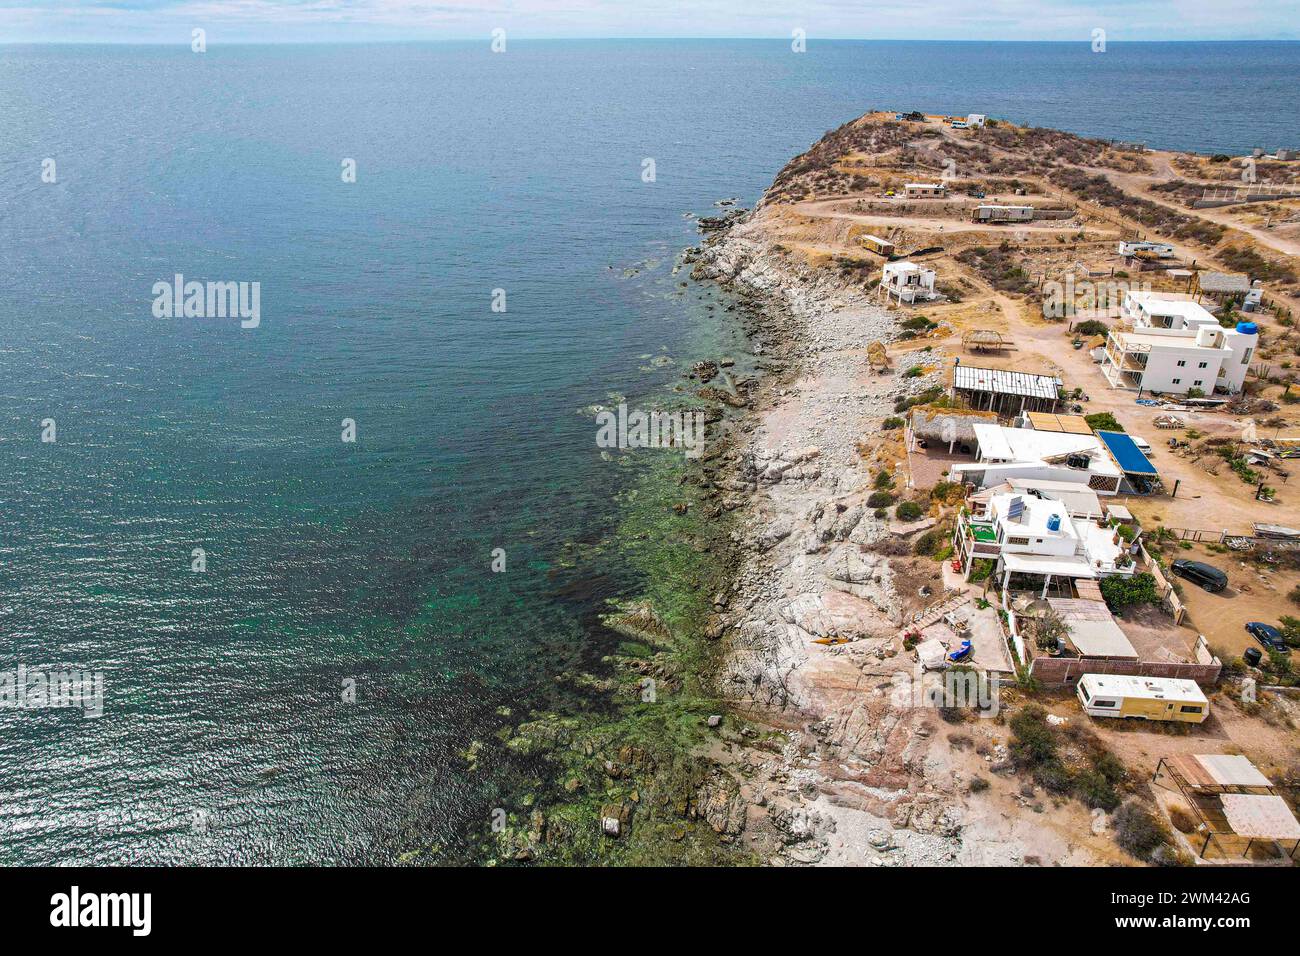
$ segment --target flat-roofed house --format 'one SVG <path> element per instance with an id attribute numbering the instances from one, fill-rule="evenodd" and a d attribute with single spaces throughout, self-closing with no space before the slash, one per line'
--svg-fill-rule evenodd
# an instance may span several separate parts
<path id="1" fill-rule="evenodd" d="M 1098 436 L 1005 427 L 981 422 L 971 425 L 975 435 L 977 461 L 956 463 L 949 469 L 953 481 L 973 484 L 979 490 L 1013 479 L 1067 482 L 1090 488 L 1099 495 L 1113 495 L 1119 492 L 1123 472 Z"/>

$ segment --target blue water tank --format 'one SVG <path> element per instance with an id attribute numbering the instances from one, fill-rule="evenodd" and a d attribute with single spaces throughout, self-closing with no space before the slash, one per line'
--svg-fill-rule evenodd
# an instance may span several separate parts
<path id="1" fill-rule="evenodd" d="M 1239 333 L 1249 335 L 1255 335 L 1259 332 L 1256 322 L 1245 321 L 1237 323 L 1236 330 Z"/>
<path id="2" fill-rule="evenodd" d="M 1061 520 L 1059 515 L 1054 513 L 1049 516 L 1046 523 L 1047 530 L 1054 532 L 1059 531 L 1061 524 Z"/>

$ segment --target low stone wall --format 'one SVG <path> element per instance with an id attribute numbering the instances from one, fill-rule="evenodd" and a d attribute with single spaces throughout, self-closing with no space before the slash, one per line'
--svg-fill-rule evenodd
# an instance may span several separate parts
<path id="1" fill-rule="evenodd" d="M 1218 658 L 1207 664 L 1197 663 L 1135 661 L 1104 660 L 1036 656 L 1030 665 L 1030 675 L 1043 685 L 1056 685 L 1073 684 L 1083 674 L 1109 674 L 1167 678 L 1190 679 L 1204 686 L 1214 686 L 1218 681 L 1222 665 Z"/>

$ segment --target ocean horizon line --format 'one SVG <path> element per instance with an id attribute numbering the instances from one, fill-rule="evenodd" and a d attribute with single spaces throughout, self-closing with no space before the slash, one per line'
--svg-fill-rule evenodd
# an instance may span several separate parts
<path id="1" fill-rule="evenodd" d="M 247 46 L 251 47 L 415 45 L 479 44 L 490 38 L 489 33 L 449 37 L 342 39 L 242 39 L 221 41 L 221 46 Z M 812 42 L 830 44 L 985 45 L 1055 45 L 1064 46 L 1089 45 L 1092 38 L 1069 39 L 1005 39 L 822 37 L 812 34 L 807 39 Z M 511 34 L 510 43 L 651 42 L 675 43 L 686 42 L 727 42 L 788 43 L 789 36 L 520 36 Z M 189 38 L 184 36 L 176 40 L 138 39 L 36 39 L 0 40 L 0 46 L 148 46 L 165 47 L 189 45 Z M 1107 39 L 1108 46 L 1167 46 L 1217 44 L 1300 44 L 1300 37 L 1272 38 Z"/>

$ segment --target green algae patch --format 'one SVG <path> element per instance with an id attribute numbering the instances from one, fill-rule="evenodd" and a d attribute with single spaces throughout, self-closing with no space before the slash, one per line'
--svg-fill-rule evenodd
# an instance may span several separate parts
<path id="1" fill-rule="evenodd" d="M 616 531 L 602 547 L 614 559 L 635 570 L 643 585 L 635 599 L 610 604 L 602 624 L 620 638 L 600 660 L 600 674 L 563 674 L 566 685 L 600 689 L 611 706 L 579 714 L 535 713 L 502 735 L 506 752 L 540 762 L 543 793 L 532 807 L 514 806 L 499 813 L 485 841 L 486 854 L 494 864 L 679 865 L 751 865 L 759 862 L 739 843 L 746 807 L 738 782 L 705 754 L 710 746 L 739 734 L 744 726 L 711 690 L 721 650 L 707 635 L 715 595 L 728 587 L 732 569 L 728 518 L 704 518 L 696 485 L 697 466 L 679 454 L 654 453 L 621 499 L 626 511 Z"/>

